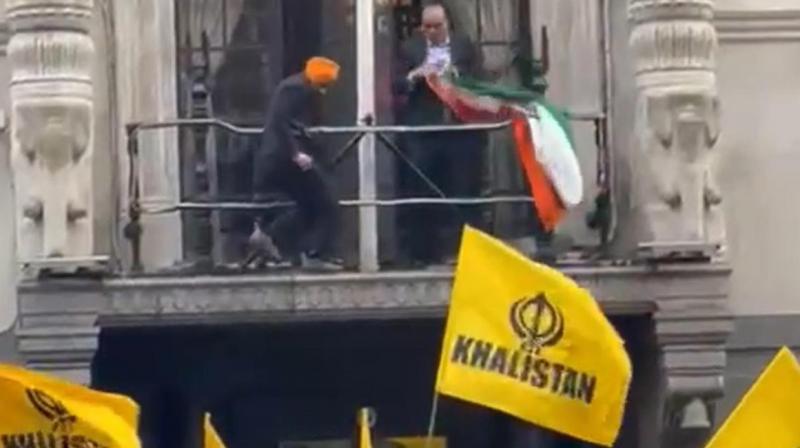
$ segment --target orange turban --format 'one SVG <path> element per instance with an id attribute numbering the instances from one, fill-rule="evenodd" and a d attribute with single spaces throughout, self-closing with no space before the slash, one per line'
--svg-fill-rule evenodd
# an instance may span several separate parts
<path id="1" fill-rule="evenodd" d="M 330 59 L 322 57 L 312 57 L 307 61 L 304 72 L 307 79 L 314 85 L 326 85 L 336 81 L 339 75 L 340 67 L 336 62 Z"/>

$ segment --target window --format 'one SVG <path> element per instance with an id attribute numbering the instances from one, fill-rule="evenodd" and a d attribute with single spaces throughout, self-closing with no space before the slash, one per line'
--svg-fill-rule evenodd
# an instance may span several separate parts
<path id="1" fill-rule="evenodd" d="M 554 103 L 566 108 L 574 114 L 573 126 L 578 154 L 584 176 L 585 196 L 583 204 L 569 215 L 560 232 L 569 235 L 578 247 L 595 246 L 600 242 L 598 234 L 586 226 L 585 218 L 594 208 L 593 200 L 601 190 L 608 188 L 609 150 L 606 144 L 608 103 L 605 42 L 606 38 L 605 0 L 444 0 L 455 31 L 468 35 L 482 47 L 486 69 L 496 82 L 519 86 L 523 81 L 514 60 L 517 56 L 530 54 L 546 65 L 547 97 Z M 515 156 L 511 150 L 493 150 L 488 156 L 487 188 L 490 194 L 526 193 Z M 492 221 L 495 233 L 511 238 L 529 235 L 530 229 L 526 220 L 519 218 L 528 212 L 529 206 L 505 205 L 494 208 Z M 495 148 L 510 144 L 496 136 L 492 144 Z M 418 19 L 404 22 L 418 23 Z"/>
<path id="2" fill-rule="evenodd" d="M 471 7 L 460 7 L 463 22 L 469 25 L 467 29 L 474 30 L 475 39 L 483 43 L 486 65 L 497 72 L 500 81 L 515 84 L 522 82 L 519 71 L 512 71 L 514 57 L 521 52 L 530 51 L 546 65 L 547 97 L 554 103 L 566 108 L 576 116 L 573 125 L 576 141 L 576 148 L 584 177 L 585 198 L 582 206 L 570 213 L 560 232 L 570 236 L 575 246 L 595 246 L 598 242 L 598 236 L 585 225 L 585 216 L 593 208 L 593 199 L 598 192 L 597 177 L 598 169 L 606 170 L 598 156 L 604 154 L 603 139 L 596 138 L 606 132 L 604 118 L 607 112 L 605 96 L 603 0 L 512 0 L 501 2 L 486 0 L 470 0 Z M 514 184 L 498 185 L 499 189 L 521 187 L 515 158 L 494 156 L 491 165 L 493 179 L 514 179 Z M 515 23 L 526 17 L 528 23 Z"/>
<path id="3" fill-rule="evenodd" d="M 352 124 L 355 120 L 355 93 L 353 76 L 355 60 L 354 5 L 351 0 L 175 0 L 177 21 L 179 112 L 183 118 L 218 118 L 238 125 L 256 127 L 261 126 L 272 89 L 286 76 L 300 71 L 308 57 L 320 54 L 335 58 L 343 67 L 344 77 L 318 112 L 319 120 L 327 124 Z M 198 127 L 181 133 L 182 196 L 184 201 L 221 201 L 252 202 L 252 154 L 260 141 L 259 136 L 242 136 L 217 129 Z M 216 212 L 185 212 L 183 216 L 186 259 L 193 261 L 212 261 L 216 264 L 237 262 L 243 259 L 247 238 L 252 230 L 254 213 Z M 344 196 L 356 187 L 352 182 L 341 182 Z M 337 145 L 337 138 L 331 138 L 331 146 Z"/>
<path id="4" fill-rule="evenodd" d="M 300 70 L 308 57 L 318 54 L 333 57 L 343 66 L 342 78 L 318 109 L 319 122 L 329 126 L 356 124 L 356 59 L 355 10 L 358 0 L 176 0 L 180 113 L 185 118 L 216 117 L 239 125 L 261 126 L 272 89 L 283 77 Z M 604 139 L 606 114 L 605 0 L 444 0 L 456 32 L 466 34 L 481 47 L 487 71 L 495 81 L 518 86 L 524 82 L 514 60 L 522 54 L 548 60 L 548 98 L 576 114 L 573 125 L 586 187 L 584 205 L 572 213 L 561 231 L 570 235 L 576 247 L 597 246 L 597 234 L 586 227 L 585 216 L 594 206 L 593 200 L 607 180 L 608 153 Z M 260 141 L 258 136 L 241 136 L 215 129 L 201 128 L 181 130 L 182 200 L 252 202 L 252 154 Z M 187 260 L 232 263 L 242 260 L 255 215 L 244 211 L 184 212 L 184 245 Z M 398 105 L 392 93 L 393 66 L 400 42 L 416 31 L 420 22 L 421 0 L 376 1 L 376 78 L 377 122 L 394 124 Z M 494 135 L 485 154 L 483 195 L 528 194 L 508 137 Z M 489 206 L 484 211 L 490 229 L 502 237 L 512 239 L 530 236 L 532 227 L 529 204 Z M 353 265 L 358 258 L 358 209 L 345 209 L 338 254 Z M 380 208 L 380 249 L 382 261 L 391 263 L 398 245 L 394 209 Z M 340 199 L 356 199 L 358 188 L 357 158 L 349 156 L 336 169 L 336 183 Z M 399 196 L 392 155 L 378 148 L 378 193 L 383 199 Z M 349 136 L 326 137 L 324 145 L 333 154 Z"/>

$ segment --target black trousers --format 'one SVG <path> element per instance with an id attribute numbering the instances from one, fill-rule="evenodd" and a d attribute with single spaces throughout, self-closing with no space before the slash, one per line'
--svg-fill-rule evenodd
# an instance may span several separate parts
<path id="1" fill-rule="evenodd" d="M 401 143 L 402 148 L 407 157 L 440 188 L 448 198 L 478 198 L 482 191 L 483 152 L 487 142 L 486 132 L 477 131 L 463 132 L 407 134 Z M 398 221 L 401 238 L 401 248 L 406 251 L 406 257 L 416 261 L 433 262 L 456 255 L 463 224 L 469 224 L 478 228 L 482 227 L 481 207 L 476 206 L 436 205 L 403 206 L 399 211 Z M 398 161 L 399 166 L 398 173 L 401 197 L 433 197 L 437 196 L 427 184 L 402 161 Z"/>
<path id="2" fill-rule="evenodd" d="M 313 255 L 329 255 L 338 231 L 339 218 L 338 203 L 326 172 L 316 164 L 311 170 L 303 171 L 293 161 L 271 158 L 261 159 L 256 175 L 262 178 L 256 180 L 258 193 L 276 192 L 283 193 L 297 205 L 280 213 L 267 227 L 267 231 L 275 241 L 282 254 L 296 255 L 301 252 Z"/>

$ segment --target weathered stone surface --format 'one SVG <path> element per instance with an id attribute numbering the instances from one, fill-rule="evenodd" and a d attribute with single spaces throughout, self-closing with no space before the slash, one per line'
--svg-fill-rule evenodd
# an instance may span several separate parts
<path id="1" fill-rule="evenodd" d="M 93 107 L 92 64 L 95 46 L 88 33 L 93 7 L 93 0 L 8 0 L 7 16 L 12 29 L 12 35 L 7 50 L 12 69 L 10 94 L 11 100 L 11 154 L 16 196 L 17 253 L 21 261 L 57 257 L 79 258 L 93 256 L 93 202 L 92 197 Z"/>
<path id="2" fill-rule="evenodd" d="M 723 195 L 716 181 L 714 148 L 720 133 L 720 110 L 715 69 L 718 39 L 713 22 L 714 0 L 629 0 L 629 18 L 631 23 L 630 46 L 633 54 L 638 95 L 636 132 L 638 151 L 636 167 L 638 206 L 643 213 L 647 231 L 641 242 L 647 245 L 706 245 L 723 248 L 726 242 L 725 226 L 721 206 Z M 684 282 L 679 275 L 652 293 L 656 307 L 656 337 L 661 353 L 661 386 L 655 426 L 660 428 L 659 446 L 702 447 L 713 426 L 715 400 L 722 396 L 725 364 L 725 343 L 732 330 L 733 320 L 728 305 L 728 279 L 724 278 L 702 284 Z"/>
<path id="3" fill-rule="evenodd" d="M 715 179 L 714 150 L 719 134 L 719 102 L 715 71 L 718 42 L 716 31 L 712 22 L 714 2 L 709 0 L 629 0 L 629 14 L 632 26 L 630 45 L 633 53 L 638 91 L 637 118 L 637 141 L 639 151 L 636 172 L 638 179 L 638 205 L 643 213 L 648 231 L 643 243 L 692 243 L 725 246 L 725 228 L 721 207 L 723 197 Z"/>

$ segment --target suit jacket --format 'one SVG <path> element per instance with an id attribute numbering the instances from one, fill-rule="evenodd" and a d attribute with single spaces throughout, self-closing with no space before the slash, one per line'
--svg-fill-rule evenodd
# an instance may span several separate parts
<path id="1" fill-rule="evenodd" d="M 394 84 L 395 94 L 407 96 L 405 107 L 400 112 L 400 122 L 410 125 L 425 125 L 442 124 L 445 120 L 445 111 L 444 106 L 435 94 L 429 89 L 424 81 L 409 83 L 407 79 L 408 73 L 422 64 L 427 57 L 428 45 L 427 39 L 422 34 L 417 34 L 402 44 L 400 51 L 398 68 Z M 483 61 L 480 49 L 465 36 L 451 33 L 450 40 L 451 62 L 460 75 L 479 79 L 483 77 Z"/>
<path id="2" fill-rule="evenodd" d="M 314 103 L 318 93 L 306 80 L 302 73 L 298 73 L 287 78 L 279 83 L 273 93 L 272 98 L 267 108 L 265 124 L 262 139 L 261 153 L 288 162 L 297 152 L 305 150 L 300 146 L 300 140 L 304 138 L 303 128 L 311 121 Z"/>
<path id="3" fill-rule="evenodd" d="M 300 73 L 286 78 L 276 86 L 267 109 L 264 130 L 261 137 L 261 146 L 255 151 L 253 159 L 253 190 L 257 193 L 266 193 L 275 189 L 274 179 L 286 174 L 293 165 L 292 158 L 300 151 L 312 154 L 317 161 L 317 152 L 312 140 L 305 134 L 304 129 L 313 117 L 315 101 L 319 94 L 306 81 L 304 75 Z"/>

